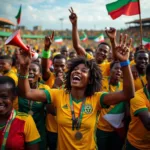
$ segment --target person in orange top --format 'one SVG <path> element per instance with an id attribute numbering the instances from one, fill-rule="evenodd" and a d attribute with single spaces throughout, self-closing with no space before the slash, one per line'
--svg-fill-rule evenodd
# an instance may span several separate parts
<path id="1" fill-rule="evenodd" d="M 145 84 L 147 83 L 146 78 L 145 71 L 147 66 L 149 62 L 149 56 L 147 51 L 143 50 L 140 50 L 136 52 L 135 55 L 135 62 L 136 64 L 132 66 L 132 71 L 134 79 L 135 90 L 137 91 L 138 90 L 144 87 Z"/>
<path id="2" fill-rule="evenodd" d="M 109 62 L 105 62 L 105 60 L 106 60 L 111 49 L 110 45 L 109 44 L 105 42 L 101 42 L 97 47 L 96 51 L 95 52 L 95 59 L 97 63 L 102 71 L 102 74 L 105 76 L 109 76 L 110 64 Z M 70 21 L 72 24 L 72 32 L 73 46 L 79 56 L 83 56 L 88 58 L 89 59 L 94 59 L 94 57 L 88 53 L 86 51 L 80 44 L 80 41 L 78 33 L 77 24 L 77 16 L 73 11 L 73 14 L 71 14 Z"/>
<path id="3" fill-rule="evenodd" d="M 25 98 L 35 101 L 39 98 L 39 100 L 44 102 L 48 100 L 51 104 L 52 102 L 56 108 L 57 113 L 58 135 L 58 150 L 87 149 L 96 150 L 95 133 L 96 119 L 98 111 L 102 108 L 119 103 L 122 101 L 125 101 L 134 97 L 134 90 L 132 74 L 130 68 L 128 60 L 129 56 L 129 49 L 132 40 L 128 43 L 125 35 L 124 43 L 121 37 L 120 42 L 114 50 L 115 57 L 119 60 L 122 68 L 123 76 L 123 90 L 119 92 L 109 93 L 99 92 L 101 87 L 102 75 L 100 70 L 95 60 L 88 60 L 85 58 L 79 58 L 73 59 L 68 70 L 66 74 L 65 81 L 65 89 L 52 89 L 43 91 L 35 89 L 31 89 L 29 85 L 28 79 L 23 78 L 19 78 L 18 88 Z M 20 69 L 19 76 L 26 76 L 28 73 L 28 69 L 31 62 L 31 48 L 27 54 L 22 51 L 22 55 L 19 56 Z"/>
<path id="4" fill-rule="evenodd" d="M 14 80 L 11 78 L 7 76 L 1 76 L 0 79 L 0 149 L 3 150 L 9 149 L 14 150 L 39 150 L 39 148 L 40 136 L 38 132 L 35 124 L 32 117 L 30 115 L 14 110 L 12 104 L 13 106 L 13 101 L 17 95 L 17 92 Z"/>
<path id="5" fill-rule="evenodd" d="M 147 67 L 146 72 L 147 85 L 146 85 L 135 93 L 135 97 L 130 101 L 130 107 L 131 121 L 129 125 L 129 130 L 128 130 L 126 146 L 126 150 L 149 150 L 150 148 L 150 63 Z"/>

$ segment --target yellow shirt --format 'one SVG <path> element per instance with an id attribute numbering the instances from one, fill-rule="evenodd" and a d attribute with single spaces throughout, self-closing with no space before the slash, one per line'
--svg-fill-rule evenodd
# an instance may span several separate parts
<path id="1" fill-rule="evenodd" d="M 17 69 L 14 65 L 11 69 L 11 71 L 12 71 L 17 74 Z"/>
<path id="2" fill-rule="evenodd" d="M 135 65 L 136 64 L 134 60 L 133 60 L 130 62 L 130 66 Z"/>
<path id="3" fill-rule="evenodd" d="M 146 110 L 150 111 L 150 102 L 147 98 L 143 90 L 144 89 L 141 89 L 137 91 L 134 98 L 130 100 L 130 107 L 131 121 L 129 125 L 129 128 L 127 136 L 128 141 L 135 147 L 138 149 L 143 150 L 149 150 L 150 148 L 150 131 L 147 130 L 144 126 L 142 122 L 137 115 L 138 115 L 139 112 Z"/>
<path id="4" fill-rule="evenodd" d="M 143 88 L 143 84 L 142 84 L 142 81 L 143 81 L 144 85 L 147 84 L 146 75 L 143 75 L 143 76 L 142 75 L 139 77 L 135 79 L 134 80 L 135 91 L 139 90 L 139 89 Z M 140 78 L 141 77 L 141 79 Z M 142 80 L 142 81 L 141 80 Z"/>
<path id="5" fill-rule="evenodd" d="M 96 150 L 95 133 L 95 129 L 98 109 L 99 109 L 106 106 L 103 103 L 104 93 L 100 92 L 96 93 L 92 96 L 86 98 L 84 111 L 82 120 L 81 127 L 79 130 L 82 134 L 83 136 L 81 140 L 76 140 L 75 135 L 77 131 L 76 130 L 72 130 L 72 118 L 69 99 L 70 95 L 66 93 L 66 91 L 62 89 L 50 89 L 49 91 L 45 91 L 48 100 L 49 99 L 54 104 L 57 109 L 57 116 L 56 116 L 58 127 L 58 149 L 61 150 L 75 150 L 73 149 L 82 150 Z M 78 116 L 79 112 L 82 102 L 80 101 L 77 102 L 73 101 L 75 116 Z"/>
<path id="6" fill-rule="evenodd" d="M 116 106 L 115 105 L 111 105 L 108 109 L 103 108 L 100 113 L 98 122 L 97 127 L 99 129 L 105 131 L 110 132 L 114 131 L 114 127 L 112 127 L 112 125 L 108 122 L 105 120 L 103 116 L 107 114 L 112 109 Z M 115 85 L 117 86 L 110 85 L 110 90 L 109 87 L 109 82 L 108 78 L 105 77 L 102 82 L 102 91 L 109 92 L 121 91 L 123 89 L 123 85 L 122 82 L 119 82 L 119 86 Z"/>
<path id="7" fill-rule="evenodd" d="M 47 114 L 46 117 L 46 127 L 47 131 L 57 133 L 57 127 L 56 116 L 54 116 L 51 114 Z M 55 77 L 54 73 L 50 72 L 50 78 L 44 83 L 47 85 L 51 88 L 53 87 L 55 81 Z"/>
<path id="8" fill-rule="evenodd" d="M 50 76 L 48 80 L 44 82 L 46 83 L 45 84 L 49 86 L 51 89 L 53 87 L 55 80 L 56 77 L 55 77 L 54 73 L 50 72 Z"/>
<path id="9" fill-rule="evenodd" d="M 101 69 L 103 77 L 104 76 L 109 76 L 110 74 L 110 62 L 104 62 L 106 61 L 102 62 L 104 63 L 98 64 L 100 69 Z M 87 53 L 86 52 L 86 57 L 89 61 L 90 60 L 95 58 L 91 55 Z"/>
<path id="10" fill-rule="evenodd" d="M 4 76 L 8 76 L 12 78 L 15 82 L 16 86 L 18 85 L 18 79 L 17 75 L 14 71 L 10 70 L 9 72 L 4 74 Z"/>

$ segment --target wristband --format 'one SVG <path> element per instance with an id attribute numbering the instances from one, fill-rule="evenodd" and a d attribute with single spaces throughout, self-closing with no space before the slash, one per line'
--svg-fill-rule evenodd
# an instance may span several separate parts
<path id="1" fill-rule="evenodd" d="M 125 60 L 127 61 L 120 62 L 120 66 L 122 67 L 127 66 L 131 63 L 130 62 L 129 60 Z"/>
<path id="2" fill-rule="evenodd" d="M 26 76 L 18 74 L 18 78 L 23 79 L 27 79 L 28 77 L 28 75 L 24 75 Z"/>
<path id="3" fill-rule="evenodd" d="M 47 51 L 43 50 L 42 53 L 42 58 L 50 58 L 51 54 L 51 51 Z"/>

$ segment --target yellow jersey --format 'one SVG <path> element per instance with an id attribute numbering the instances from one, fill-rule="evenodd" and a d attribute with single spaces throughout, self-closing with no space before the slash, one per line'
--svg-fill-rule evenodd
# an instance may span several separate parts
<path id="1" fill-rule="evenodd" d="M 150 111 L 150 102 L 147 98 L 147 97 L 144 92 L 144 90 L 143 88 L 139 90 L 136 93 L 134 98 L 130 100 L 130 106 L 131 122 L 130 121 L 127 137 L 128 141 L 135 147 L 138 149 L 143 150 L 149 150 L 150 148 L 150 131 L 147 130 L 144 126 L 141 120 L 139 119 L 138 114 L 139 112 L 147 110 Z"/>
<path id="2" fill-rule="evenodd" d="M 111 109 L 112 110 L 115 106 L 116 105 L 111 105 L 108 109 L 102 108 L 104 109 L 101 109 L 98 122 L 97 127 L 98 129 L 109 132 L 113 132 L 114 131 L 114 127 L 107 121 L 104 119 L 104 116 L 109 113 Z M 102 81 L 102 91 L 108 92 L 112 92 L 121 91 L 123 89 L 123 85 L 122 82 L 119 82 L 118 85 L 114 85 L 113 87 L 113 85 L 109 85 L 109 79 L 105 77 Z"/>
<path id="3" fill-rule="evenodd" d="M 47 114 L 46 117 L 46 127 L 47 131 L 57 133 L 57 127 L 56 116 L 54 116 L 51 114 Z M 44 83 L 47 85 L 51 88 L 52 88 L 55 82 L 55 78 L 56 78 L 54 73 L 50 72 L 50 78 Z"/>
<path id="4" fill-rule="evenodd" d="M 50 89 L 49 91 L 45 91 L 45 94 L 52 104 L 53 103 L 56 108 L 57 112 L 57 116 L 56 116 L 58 128 L 58 149 L 61 150 L 66 150 L 81 149 L 85 150 L 89 149 L 92 150 L 96 150 L 95 131 L 96 127 L 97 115 L 98 110 L 102 108 L 102 107 L 106 107 L 103 102 L 104 97 L 106 93 L 100 92 L 96 93 L 92 96 L 86 98 L 81 125 L 81 127 L 78 131 L 83 135 L 82 139 L 78 140 L 76 140 L 75 135 L 77 131 L 78 130 L 72 130 L 72 116 L 70 106 L 70 94 L 68 93 L 63 89 Z M 75 116 L 78 116 L 82 102 L 83 101 L 73 101 Z"/>
<path id="5" fill-rule="evenodd" d="M 134 80 L 135 91 L 140 90 L 142 87 L 143 89 L 143 83 L 144 85 L 147 84 L 146 75 L 139 75 L 141 76 L 135 79 Z"/>
<path id="6" fill-rule="evenodd" d="M 16 86 L 18 85 L 18 78 L 16 73 L 12 70 L 10 70 L 10 71 L 2 75 L 7 76 L 8 76 L 12 78 L 15 82 Z"/>
<path id="7" fill-rule="evenodd" d="M 99 64 L 98 64 L 100 69 L 101 69 L 103 77 L 104 76 L 109 76 L 110 74 L 110 62 L 104 61 L 103 63 Z M 88 53 L 86 53 L 86 57 L 88 60 L 93 59 L 94 59 L 94 57 Z"/>

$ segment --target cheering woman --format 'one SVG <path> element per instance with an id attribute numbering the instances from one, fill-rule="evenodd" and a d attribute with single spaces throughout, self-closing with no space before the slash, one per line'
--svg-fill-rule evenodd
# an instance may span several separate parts
<path id="1" fill-rule="evenodd" d="M 114 57 L 118 59 L 121 63 L 120 64 L 122 69 L 123 75 L 123 90 L 118 92 L 109 93 L 99 92 L 101 88 L 102 75 L 100 70 L 97 64 L 94 60 L 87 60 L 84 58 L 77 58 L 72 60 L 69 66 L 65 82 L 65 89 L 53 89 L 47 90 L 31 89 L 27 78 L 23 78 L 23 76 L 27 76 L 29 73 L 29 68 L 31 61 L 31 50 L 28 52 L 24 52 L 22 51 L 19 57 L 20 68 L 19 73 L 21 78 L 19 78 L 18 87 L 22 95 L 28 100 L 37 101 L 37 97 L 42 102 L 46 102 L 53 103 L 56 108 L 57 112 L 58 134 L 58 150 L 71 149 L 87 149 L 94 150 L 96 149 L 95 132 L 97 113 L 101 108 L 106 108 L 110 106 L 130 99 L 134 96 L 134 92 L 133 79 L 129 64 L 129 48 L 131 45 L 132 40 L 127 41 L 126 35 L 124 39 L 121 36 L 119 44 L 113 51 Z"/>

